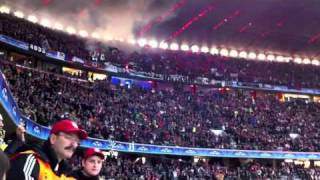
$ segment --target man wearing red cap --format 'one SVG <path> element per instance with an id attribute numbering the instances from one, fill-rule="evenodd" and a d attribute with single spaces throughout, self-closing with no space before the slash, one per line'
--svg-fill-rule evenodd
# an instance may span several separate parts
<path id="1" fill-rule="evenodd" d="M 8 179 L 26 180 L 57 180 L 62 179 L 66 180 L 71 179 L 75 179 L 66 176 L 66 172 L 69 170 L 65 160 L 71 158 L 73 154 L 79 145 L 80 141 L 87 138 L 87 133 L 83 130 L 78 127 L 76 123 L 72 121 L 67 119 L 68 120 L 62 120 L 58 122 L 53 125 L 48 139 L 42 147 L 27 147 L 18 153 L 11 157 L 11 162 L 12 168 L 8 171 L 7 176 Z"/>
<path id="2" fill-rule="evenodd" d="M 82 168 L 78 170 L 72 172 L 71 176 L 77 179 L 78 180 L 99 180 L 99 174 L 101 170 L 105 156 L 104 155 L 99 149 L 94 148 L 90 148 L 86 150 L 85 151 L 83 155 L 81 165 L 82 163 Z"/>

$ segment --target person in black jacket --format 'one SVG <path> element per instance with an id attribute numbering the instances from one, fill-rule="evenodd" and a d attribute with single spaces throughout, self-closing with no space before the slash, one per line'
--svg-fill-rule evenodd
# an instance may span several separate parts
<path id="1" fill-rule="evenodd" d="M 39 147 L 31 147 L 26 144 L 23 148 L 20 148 L 18 152 L 11 156 L 11 165 L 12 165 L 7 174 L 8 179 L 30 180 L 47 179 L 57 179 L 71 180 L 75 179 L 71 177 L 67 177 L 66 173 L 70 170 L 64 160 L 71 158 L 76 149 L 79 145 L 80 141 L 87 138 L 87 133 L 83 130 L 78 127 L 76 123 L 68 119 L 57 122 L 53 125 L 48 139 L 43 146 Z"/>
<path id="2" fill-rule="evenodd" d="M 104 160 L 105 156 L 104 155 L 99 149 L 94 148 L 90 148 L 86 150 L 85 151 L 82 158 L 81 165 L 82 163 L 82 168 L 72 172 L 70 175 L 78 180 L 99 180 L 99 176 Z"/>
<path id="3" fill-rule="evenodd" d="M 15 134 L 15 135 L 12 139 L 11 137 L 11 141 L 6 148 L 5 147 L 4 151 L 9 157 L 16 153 L 18 150 L 20 148 L 24 146 L 26 142 L 25 133 L 25 128 L 23 124 L 19 124 L 17 128 Z"/>

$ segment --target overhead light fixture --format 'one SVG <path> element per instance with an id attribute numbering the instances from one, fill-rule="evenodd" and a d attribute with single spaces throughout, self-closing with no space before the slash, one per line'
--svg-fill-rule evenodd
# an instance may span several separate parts
<path id="1" fill-rule="evenodd" d="M 315 59 L 313 59 L 312 62 L 313 65 L 319 66 L 320 65 L 319 60 Z"/>
<path id="2" fill-rule="evenodd" d="M 100 37 L 99 33 L 95 32 L 94 31 L 91 35 L 92 38 L 99 39 Z"/>
<path id="3" fill-rule="evenodd" d="M 0 13 L 9 14 L 11 10 L 10 9 L 8 6 L 1 6 L 0 9 Z"/>
<path id="4" fill-rule="evenodd" d="M 266 55 L 262 53 L 259 53 L 257 58 L 259 59 L 257 60 L 266 60 Z"/>
<path id="5" fill-rule="evenodd" d="M 33 15 L 29 15 L 27 18 L 27 20 L 31 22 L 36 23 L 38 22 L 38 18 L 37 17 Z"/>
<path id="6" fill-rule="evenodd" d="M 238 57 L 238 51 L 236 50 L 231 50 L 230 52 L 230 56 L 233 57 Z"/>
<path id="7" fill-rule="evenodd" d="M 42 19 L 40 23 L 42 26 L 47 27 L 51 27 L 51 22 L 47 19 Z"/>
<path id="8" fill-rule="evenodd" d="M 88 32 L 84 30 L 80 30 L 79 33 L 80 36 L 83 37 L 87 37 L 88 36 Z"/>
<path id="9" fill-rule="evenodd" d="M 159 46 L 161 49 L 168 49 L 169 47 L 168 43 L 167 43 L 163 41 L 162 41 Z"/>
<path id="10" fill-rule="evenodd" d="M 153 48 L 158 48 L 158 42 L 155 40 L 151 40 L 149 43 L 149 45 Z"/>
<path id="11" fill-rule="evenodd" d="M 179 47 L 177 43 L 171 43 L 170 48 L 170 49 L 175 51 L 180 49 L 179 48 Z"/>
<path id="12" fill-rule="evenodd" d="M 199 46 L 195 45 L 194 44 L 191 48 L 191 51 L 195 53 L 199 52 Z"/>
<path id="13" fill-rule="evenodd" d="M 59 23 L 55 23 L 53 27 L 55 29 L 62 31 L 63 29 L 63 25 Z"/>
<path id="14" fill-rule="evenodd" d="M 186 44 L 182 44 L 180 48 L 182 51 L 188 51 L 189 50 L 189 46 Z"/>
<path id="15" fill-rule="evenodd" d="M 209 48 L 207 46 L 203 46 L 201 49 L 201 52 L 206 53 L 210 52 L 209 51 Z"/>
<path id="16" fill-rule="evenodd" d="M 267 55 L 267 60 L 272 61 L 276 60 L 275 59 L 275 56 L 273 55 Z"/>
<path id="17" fill-rule="evenodd" d="M 220 50 L 220 55 L 224 56 L 228 56 L 229 54 L 229 53 L 228 49 L 223 48 L 223 49 Z"/>
<path id="18" fill-rule="evenodd" d="M 276 61 L 280 62 L 284 62 L 284 57 L 280 55 L 276 57 Z"/>
<path id="19" fill-rule="evenodd" d="M 14 12 L 14 16 L 15 16 L 19 18 L 23 18 L 24 17 L 24 13 L 20 11 L 16 11 Z"/>
<path id="20" fill-rule="evenodd" d="M 147 40 L 143 38 L 142 38 L 138 40 L 138 45 L 141 47 L 145 46 L 147 44 Z"/>
<path id="21" fill-rule="evenodd" d="M 210 51 L 210 52 L 212 55 L 216 55 L 219 54 L 219 50 L 215 47 L 212 47 Z"/>
<path id="22" fill-rule="evenodd" d="M 302 59 L 300 57 L 296 57 L 294 60 L 295 63 L 300 64 L 302 63 Z"/>
<path id="23" fill-rule="evenodd" d="M 242 58 L 247 58 L 248 55 L 246 51 L 242 51 L 239 53 L 239 57 Z"/>
<path id="24" fill-rule="evenodd" d="M 251 59 L 256 59 L 256 53 L 255 52 L 251 52 L 248 54 L 248 58 Z"/>
<path id="25" fill-rule="evenodd" d="M 76 30 L 72 27 L 70 26 L 66 28 L 66 31 L 70 34 L 75 34 L 76 32 Z"/>
<path id="26" fill-rule="evenodd" d="M 305 58 L 304 60 L 303 58 L 303 64 L 311 64 L 311 60 L 309 58 Z"/>

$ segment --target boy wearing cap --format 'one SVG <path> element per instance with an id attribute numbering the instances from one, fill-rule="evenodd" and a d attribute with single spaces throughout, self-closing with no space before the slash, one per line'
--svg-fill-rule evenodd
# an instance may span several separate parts
<path id="1" fill-rule="evenodd" d="M 75 179 L 66 176 L 66 172 L 69 170 L 65 160 L 70 158 L 79 145 L 80 141 L 87 138 L 87 133 L 83 130 L 78 127 L 76 123 L 70 120 L 66 119 L 58 122 L 53 125 L 48 139 L 42 147 L 28 147 L 27 145 L 23 151 L 16 154 L 11 157 L 11 164 L 13 168 L 10 169 L 7 174 L 8 179 L 31 180 L 55 180 L 62 179 L 66 180 L 71 179 Z"/>
<path id="2" fill-rule="evenodd" d="M 78 170 L 72 172 L 71 176 L 77 179 L 78 180 L 99 180 L 99 174 L 101 170 L 105 156 L 104 155 L 99 149 L 94 148 L 90 148 L 86 150 L 85 151 L 82 158 L 82 168 Z"/>

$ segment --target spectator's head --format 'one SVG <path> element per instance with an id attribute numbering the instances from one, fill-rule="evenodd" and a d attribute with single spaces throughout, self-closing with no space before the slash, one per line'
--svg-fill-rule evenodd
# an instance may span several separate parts
<path id="1" fill-rule="evenodd" d="M 93 148 L 88 148 L 84 153 L 83 159 L 82 160 L 82 164 L 83 172 L 88 176 L 98 176 L 101 170 L 103 161 L 104 161 L 105 156 L 104 155 L 99 149 Z"/>
<path id="2" fill-rule="evenodd" d="M 49 141 L 52 147 L 57 155 L 58 159 L 61 160 L 71 158 L 74 152 L 77 148 L 79 146 L 80 140 L 86 139 L 87 138 L 87 134 L 84 130 L 80 129 L 76 123 L 68 119 L 64 120 L 62 120 L 58 122 L 53 125 L 50 134 Z"/>
<path id="3" fill-rule="evenodd" d="M 4 180 L 6 179 L 5 175 L 6 177 L 6 172 L 9 168 L 10 167 L 10 163 L 8 158 L 4 152 L 2 151 L 0 151 L 0 168 L 1 166 L 0 171 L 0 180 Z"/>

